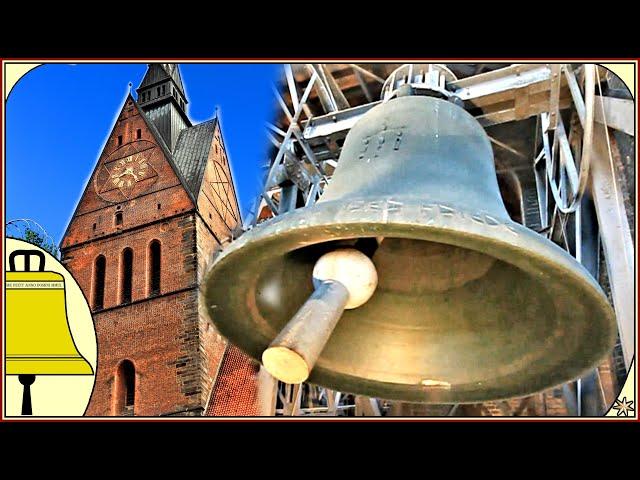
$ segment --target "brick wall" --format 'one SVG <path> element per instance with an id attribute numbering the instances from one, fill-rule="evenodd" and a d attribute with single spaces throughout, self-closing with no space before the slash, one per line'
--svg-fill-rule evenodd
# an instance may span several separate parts
<path id="1" fill-rule="evenodd" d="M 114 204 L 108 204 L 98 209 L 77 215 L 71 223 L 63 244 L 64 248 L 87 242 L 94 241 L 124 232 L 131 228 L 168 218 L 193 210 L 193 203 L 182 187 L 178 185 L 156 192 L 152 192 L 141 197 Z M 122 225 L 115 225 L 115 212 L 122 212 Z M 96 225 L 95 230 L 92 224 Z"/>
<path id="2" fill-rule="evenodd" d="M 133 249 L 133 279 L 132 302 L 148 298 L 148 250 L 151 240 L 159 240 L 161 244 L 161 292 L 168 292 L 196 286 L 196 266 L 194 214 L 190 213 L 185 215 L 169 219 L 146 226 L 125 230 L 119 235 L 95 240 L 63 251 L 63 263 L 73 274 L 91 305 L 92 295 L 92 279 L 95 259 L 100 255 L 104 255 L 106 260 L 104 309 L 119 305 L 120 269 L 121 252 L 126 248 Z"/>
<path id="3" fill-rule="evenodd" d="M 221 242 L 230 236 L 232 230 L 239 226 L 240 214 L 235 196 L 235 191 L 227 155 L 222 143 L 220 129 L 217 123 L 209 153 L 207 166 L 205 170 L 202 186 L 198 198 L 198 209 L 201 213 L 203 219 Z M 225 201 L 224 195 L 220 194 L 226 190 L 228 197 L 228 202 Z"/>
<path id="4" fill-rule="evenodd" d="M 191 327 L 194 320 L 194 291 L 190 290 L 95 314 L 94 317 L 98 342 L 99 356 L 96 383 L 87 414 L 92 416 L 121 415 L 114 408 L 116 401 L 114 393 L 117 367 L 123 359 L 131 360 L 136 368 L 135 415 L 148 416 L 181 413 L 198 413 L 201 406 L 198 377 L 197 332 Z"/>
<path id="5" fill-rule="evenodd" d="M 120 361 L 130 359 L 136 367 L 136 415 L 157 415 L 188 411 L 192 413 L 203 406 L 200 375 L 198 294 L 196 282 L 197 267 L 195 221 L 194 213 L 123 232 L 119 235 L 101 239 L 65 250 L 63 261 L 75 277 L 88 299 L 92 298 L 93 263 L 98 255 L 105 255 L 106 263 L 104 310 L 94 313 L 98 344 L 99 358 L 96 385 L 88 411 L 88 415 L 111 415 L 121 413 L 114 411 L 115 374 Z M 132 304 L 120 307 L 120 254 L 124 248 L 132 248 L 134 257 L 133 270 Z M 158 297 L 149 299 L 148 246 L 153 239 L 161 241 L 161 291 Z"/>
<path id="6" fill-rule="evenodd" d="M 201 363 L 202 399 L 203 404 L 207 403 L 218 371 L 227 342 L 219 333 L 209 318 L 202 296 L 204 285 L 202 281 L 211 261 L 213 253 L 219 249 L 219 245 L 216 239 L 203 220 L 198 216 L 196 224 L 198 270 L 198 283 L 201 287 L 198 302 L 198 327 L 201 338 Z"/>

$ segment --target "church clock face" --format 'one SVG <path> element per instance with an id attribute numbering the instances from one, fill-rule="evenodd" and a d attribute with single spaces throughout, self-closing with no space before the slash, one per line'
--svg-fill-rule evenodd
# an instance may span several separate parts
<path id="1" fill-rule="evenodd" d="M 215 196 L 213 204 L 215 209 L 222 219 L 227 227 L 231 230 L 237 225 L 238 219 L 232 204 L 234 196 L 234 192 L 232 184 L 227 176 L 225 167 L 217 161 L 214 161 L 214 176 L 213 180 L 210 184 L 213 190 Z"/>
<path id="2" fill-rule="evenodd" d="M 160 154 L 154 143 L 147 141 L 138 141 L 126 145 L 114 151 L 100 167 L 94 181 L 94 186 L 98 195 L 105 200 L 111 202 L 117 202 L 137 196 L 147 191 L 158 180 L 158 174 L 153 165 L 160 161 Z"/>

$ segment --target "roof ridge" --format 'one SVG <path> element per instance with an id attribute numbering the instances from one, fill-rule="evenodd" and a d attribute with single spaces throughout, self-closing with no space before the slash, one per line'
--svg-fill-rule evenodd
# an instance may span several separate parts
<path id="1" fill-rule="evenodd" d="M 180 168 L 179 169 L 174 160 L 173 155 L 167 145 L 154 123 L 148 118 L 146 114 L 131 94 L 129 94 L 135 106 L 158 143 L 170 165 L 192 201 L 197 208 L 197 200 L 190 188 Z"/>
<path id="2" fill-rule="evenodd" d="M 217 121 L 217 117 L 213 117 L 213 118 L 201 122 L 197 124 L 193 125 L 189 128 L 192 128 L 204 125 L 210 123 L 214 123 Z"/>
<path id="3" fill-rule="evenodd" d="M 178 137 L 174 151 L 174 157 L 176 164 L 181 170 L 187 179 L 188 184 L 195 197 L 198 196 L 204 176 L 213 142 L 216 123 L 215 118 L 200 123 L 191 127 L 183 129 Z"/>
<path id="4" fill-rule="evenodd" d="M 178 142 L 185 132 L 189 131 L 193 131 L 195 129 L 201 126 L 203 126 L 207 124 L 214 123 L 218 119 L 214 118 L 213 118 L 208 120 L 201 122 L 197 124 L 192 124 L 192 125 L 182 129 L 179 134 L 177 141 Z M 176 142 L 176 146 L 177 148 L 177 144 Z"/>

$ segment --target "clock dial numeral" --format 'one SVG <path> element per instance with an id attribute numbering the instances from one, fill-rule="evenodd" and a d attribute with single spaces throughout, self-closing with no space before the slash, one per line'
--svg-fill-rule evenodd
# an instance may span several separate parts
<path id="1" fill-rule="evenodd" d="M 142 141 L 133 143 L 129 146 L 125 146 L 127 155 L 111 161 L 107 160 L 101 167 L 94 181 L 95 189 L 99 196 L 108 201 L 119 201 L 122 197 L 129 198 L 150 188 L 160 176 L 150 161 L 158 157 L 158 152 L 145 146 L 151 142 Z M 147 150 L 151 153 L 140 153 L 140 149 Z M 116 155 L 121 154 L 122 150 L 117 150 Z"/>

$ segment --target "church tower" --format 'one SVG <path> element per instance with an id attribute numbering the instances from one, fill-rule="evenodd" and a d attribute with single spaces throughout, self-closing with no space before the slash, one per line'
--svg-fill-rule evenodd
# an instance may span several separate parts
<path id="1" fill-rule="evenodd" d="M 220 336 L 199 303 L 199 289 L 208 261 L 214 252 L 229 240 L 241 223 L 240 213 L 228 158 L 218 117 L 193 126 L 186 113 L 187 101 L 178 64 L 150 64 L 139 87 L 137 100 L 128 95 L 60 244 L 63 262 L 77 280 L 90 303 L 97 333 L 99 358 L 95 388 L 86 414 L 97 416 L 128 415 L 201 415 L 207 411 L 230 411 L 211 406 L 213 395 L 218 403 L 232 397 L 224 388 L 242 389 L 243 404 L 235 407 L 235 414 L 258 414 L 254 406 L 258 367 L 248 362 Z M 219 372 L 226 372 L 222 383 L 217 385 Z"/>

